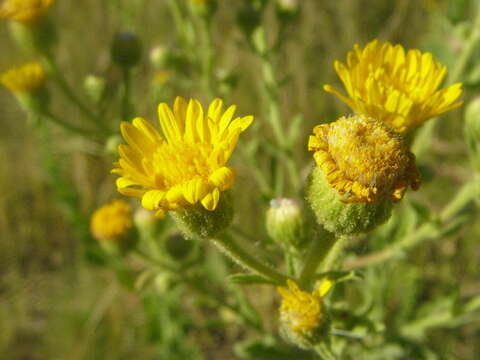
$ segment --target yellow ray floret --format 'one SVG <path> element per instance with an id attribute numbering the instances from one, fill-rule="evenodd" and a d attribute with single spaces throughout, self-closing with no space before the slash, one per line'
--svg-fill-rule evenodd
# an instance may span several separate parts
<path id="1" fill-rule="evenodd" d="M 322 305 L 322 297 L 328 292 L 332 285 L 331 281 L 324 281 L 318 290 L 311 293 L 300 290 L 298 286 L 294 281 L 289 279 L 287 282 L 288 289 L 283 287 L 278 287 L 277 289 L 282 298 L 280 309 L 280 320 L 289 325 L 293 332 L 300 334 L 310 334 L 320 327 L 324 316 Z"/>
<path id="2" fill-rule="evenodd" d="M 0 75 L 0 83 L 11 91 L 16 93 L 29 92 L 34 90 L 42 86 L 45 82 L 46 77 L 43 69 L 40 64 L 35 62 L 30 62 L 32 63 L 27 63 L 19 67 L 11 69 L 1 74 Z"/>
<path id="3" fill-rule="evenodd" d="M 346 90 L 347 94 L 343 93 L 330 85 L 325 85 L 324 89 L 328 92 L 333 93 L 357 113 L 374 118 L 383 122 L 399 133 L 407 132 L 423 124 L 426 120 L 440 115 L 461 106 L 463 102 L 457 100 L 462 92 L 462 83 L 457 83 L 443 89 L 439 88 L 447 73 L 446 67 L 433 60 L 431 53 L 423 53 L 416 49 L 405 51 L 401 45 L 393 45 L 388 42 L 384 43 L 374 40 L 366 45 L 363 50 L 357 43 L 352 51 L 348 52 L 346 65 L 338 60 L 334 62 L 335 69 Z"/>
<path id="4" fill-rule="evenodd" d="M 225 166 L 235 147 L 239 136 L 253 122 L 253 116 L 233 118 L 236 106 L 232 105 L 224 111 L 222 99 L 213 100 L 205 113 L 199 101 L 192 99 L 187 102 L 183 97 L 176 97 L 172 111 L 167 104 L 161 103 L 158 108 L 160 124 L 163 136 L 148 122 L 141 118 L 136 118 L 130 123 L 124 121 L 121 125 L 121 133 L 128 144 L 119 146 L 120 158 L 112 171 L 120 176 L 117 180 L 117 188 L 120 193 L 142 199 L 142 206 L 147 209 L 156 211 L 158 216 L 163 216 L 166 211 L 182 208 L 199 203 L 206 209 L 212 211 L 217 207 L 221 193 L 232 186 L 235 176 L 233 169 Z"/>
<path id="5" fill-rule="evenodd" d="M 131 206 L 126 202 L 119 200 L 113 200 L 113 201 L 101 207 L 95 211 L 91 218 L 90 227 L 93 236 L 100 241 L 114 241 L 119 240 L 127 236 L 133 230 L 133 220 Z"/>
<path id="6" fill-rule="evenodd" d="M 0 18 L 9 18 L 9 19 L 25 23 L 29 23 L 34 21 L 41 17 L 45 16 L 48 10 L 55 0 L 3 0 L 0 5 Z"/>
<path id="7" fill-rule="evenodd" d="M 347 118 L 343 117 L 332 123 L 316 126 L 313 131 L 314 135 L 310 137 L 308 145 L 309 150 L 314 152 L 314 158 L 318 167 L 323 171 L 330 185 L 342 195 L 345 195 L 344 202 L 373 202 L 384 197 L 391 197 L 394 202 L 400 200 L 409 186 L 416 190 L 420 186 L 419 174 L 415 164 L 415 157 L 402 142 L 400 138 L 378 121 L 362 116 L 355 116 Z"/>

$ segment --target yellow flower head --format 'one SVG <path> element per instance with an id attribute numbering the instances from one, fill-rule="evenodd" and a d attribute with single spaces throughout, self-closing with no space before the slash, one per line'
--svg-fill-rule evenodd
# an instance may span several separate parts
<path id="1" fill-rule="evenodd" d="M 205 114 L 200 102 L 192 98 L 188 103 L 183 97 L 176 97 L 172 110 L 166 103 L 161 103 L 158 108 L 160 124 L 163 136 L 148 122 L 141 118 L 135 118 L 132 123 L 124 122 L 120 125 L 122 134 L 128 144 L 119 146 L 120 160 L 116 163 L 113 172 L 121 176 L 117 181 L 117 188 L 120 193 L 142 199 L 142 206 L 147 209 L 157 211 L 157 216 L 164 216 L 165 212 L 199 203 L 206 209 L 212 211 L 216 209 L 221 193 L 232 186 L 235 176 L 232 169 L 225 166 L 235 147 L 239 136 L 253 122 L 253 116 L 238 117 L 233 119 L 236 106 L 232 105 L 223 112 L 223 102 L 219 99 L 213 100 Z"/>
<path id="2" fill-rule="evenodd" d="M 126 202 L 119 200 L 113 200 L 113 201 L 101 207 L 95 211 L 91 218 L 90 227 L 92 233 L 95 238 L 100 241 L 116 241 L 126 237 L 130 234 L 133 228 L 133 219 L 131 206 Z"/>
<path id="3" fill-rule="evenodd" d="M 318 290 L 311 293 L 300 290 L 298 286 L 294 281 L 289 279 L 287 282 L 288 289 L 283 287 L 278 287 L 277 290 L 282 297 L 280 309 L 280 317 L 281 321 L 288 325 L 294 333 L 306 335 L 311 335 L 314 331 L 320 327 L 324 318 L 324 313 L 322 303 L 322 297 L 328 292 L 332 285 L 331 281 L 324 281 Z"/>
<path id="4" fill-rule="evenodd" d="M 16 68 L 13 68 L 1 74 L 0 75 L 0 83 L 13 92 L 18 93 L 30 92 L 42 86 L 45 82 L 46 77 L 44 71 L 42 67 L 39 63 L 35 62 L 31 62 Z"/>
<path id="5" fill-rule="evenodd" d="M 374 40 L 361 49 L 358 44 L 354 46 L 354 51 L 350 51 L 347 56 L 347 65 L 336 60 L 334 65 L 337 73 L 346 88 L 347 96 L 330 85 L 323 86 L 325 90 L 336 95 L 353 110 L 357 113 L 374 118 L 383 122 L 399 133 L 407 132 L 419 126 L 429 119 L 441 115 L 462 105 L 462 101 L 456 101 L 462 93 L 462 83 L 457 83 L 447 88 L 438 90 L 447 72 L 446 67 L 433 60 L 431 53 L 422 53 L 416 49 L 405 51 L 401 45 L 393 45 L 388 42 L 384 43 Z"/>
<path id="6" fill-rule="evenodd" d="M 402 199 L 407 187 L 411 186 L 414 190 L 418 189 L 420 183 L 418 171 L 415 164 L 415 157 L 395 134 L 378 121 L 362 116 L 342 117 L 335 122 L 316 126 L 313 131 L 314 135 L 309 138 L 308 149 L 315 152 L 314 157 L 317 165 L 324 173 L 330 185 L 342 195 L 346 195 L 344 202 L 361 202 L 368 203 L 373 202 L 383 197 L 390 196 L 394 202 Z"/>
<path id="7" fill-rule="evenodd" d="M 30 23 L 46 15 L 48 10 L 55 0 L 0 0 L 0 18 L 7 18 L 24 23 Z"/>

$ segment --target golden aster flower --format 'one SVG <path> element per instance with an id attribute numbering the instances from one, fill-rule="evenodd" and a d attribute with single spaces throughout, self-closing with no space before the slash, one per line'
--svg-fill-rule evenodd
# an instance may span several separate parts
<path id="1" fill-rule="evenodd" d="M 45 82 L 46 77 L 42 66 L 36 62 L 30 62 L 32 63 L 27 63 L 19 67 L 13 68 L 0 75 L 0 83 L 14 93 L 23 93 L 30 92 L 41 87 Z"/>
<path id="2" fill-rule="evenodd" d="M 278 287 L 277 290 L 282 297 L 280 309 L 280 320 L 289 326 L 293 332 L 302 335 L 312 335 L 314 331 L 318 329 L 324 319 L 324 312 L 322 304 L 322 299 L 331 288 L 332 282 L 328 281 L 324 281 L 318 290 L 311 293 L 300 290 L 297 284 L 292 280 L 288 279 L 287 282 L 288 289 L 283 287 Z"/>
<path id="3" fill-rule="evenodd" d="M 132 123 L 125 122 L 121 123 L 121 132 L 128 145 L 119 145 L 120 160 L 116 163 L 113 172 L 121 176 L 117 181 L 117 190 L 127 196 L 142 198 L 142 206 L 147 209 L 156 211 L 158 216 L 164 216 L 165 212 L 199 203 L 207 210 L 212 211 L 216 209 L 221 193 L 232 186 L 235 176 L 233 169 L 225 166 L 235 147 L 239 136 L 253 122 L 253 116 L 238 117 L 233 119 L 236 106 L 232 105 L 223 112 L 223 102 L 219 99 L 213 100 L 205 114 L 200 102 L 192 98 L 188 103 L 183 97 L 176 97 L 172 111 L 167 104 L 161 103 L 158 108 L 160 124 L 164 137 L 148 122 L 141 118 L 135 118 Z"/>
<path id="4" fill-rule="evenodd" d="M 109 203 L 101 207 L 95 211 L 91 218 L 90 227 L 92 235 L 99 241 L 117 241 L 125 238 L 133 231 L 133 219 L 131 206 L 127 203 L 121 200 L 114 200 Z"/>
<path id="5" fill-rule="evenodd" d="M 0 5 L 0 18 L 7 18 L 24 23 L 30 23 L 46 15 L 48 10 L 53 4 L 55 0 L 3 0 Z"/>
<path id="6" fill-rule="evenodd" d="M 381 122 L 362 116 L 342 117 L 335 122 L 316 126 L 313 131 L 314 135 L 309 137 L 308 150 L 315 151 L 314 156 L 317 165 L 324 173 L 330 186 L 334 188 L 342 195 L 346 195 L 343 201 L 348 203 L 355 202 L 369 203 L 388 196 L 394 201 L 401 200 L 408 186 L 415 190 L 420 186 L 419 174 L 415 164 L 415 157 L 406 147 L 398 136 L 388 129 Z"/>
<path id="7" fill-rule="evenodd" d="M 405 51 L 401 45 L 393 45 L 388 42 L 384 43 L 374 40 L 361 49 L 358 44 L 354 46 L 354 51 L 350 51 L 347 56 L 347 64 L 335 60 L 334 64 L 336 71 L 347 91 L 347 96 L 330 85 L 325 85 L 324 89 L 328 92 L 333 93 L 357 113 L 380 120 L 400 133 L 407 132 L 419 126 L 429 119 L 441 115 L 462 105 L 462 101 L 456 101 L 462 93 L 462 83 L 454 84 L 447 88 L 438 90 L 447 72 L 446 67 L 433 60 L 431 53 L 422 53 L 416 49 Z"/>

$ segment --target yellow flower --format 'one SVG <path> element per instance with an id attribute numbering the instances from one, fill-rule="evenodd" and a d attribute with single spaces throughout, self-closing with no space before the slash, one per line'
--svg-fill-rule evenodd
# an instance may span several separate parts
<path id="1" fill-rule="evenodd" d="M 23 93 L 30 92 L 42 86 L 45 82 L 46 77 L 43 69 L 40 64 L 35 62 L 30 62 L 32 63 L 27 63 L 19 67 L 11 69 L 7 71 L 0 75 L 0 83 L 7 87 L 11 91 L 15 93 Z"/>
<path id="2" fill-rule="evenodd" d="M 95 211 L 91 218 L 90 228 L 93 235 L 98 241 L 117 241 L 125 238 L 130 234 L 133 229 L 133 219 L 131 206 L 126 202 L 119 200 L 113 200 L 113 201 L 101 207 Z"/>
<path id="3" fill-rule="evenodd" d="M 182 97 L 177 97 L 172 110 L 167 104 L 161 103 L 158 108 L 160 124 L 164 137 L 148 122 L 141 118 L 135 118 L 132 123 L 125 122 L 121 123 L 121 133 L 129 145 L 119 145 L 120 160 L 116 163 L 113 172 L 121 176 L 117 181 L 117 190 L 124 195 L 141 198 L 143 207 L 157 212 L 157 216 L 164 216 L 166 211 L 189 207 L 191 205 L 199 203 L 206 209 L 212 211 L 217 207 L 221 193 L 232 186 L 235 177 L 233 169 L 225 166 L 235 147 L 239 136 L 253 122 L 253 116 L 238 117 L 232 120 L 236 108 L 233 104 L 224 113 L 222 99 L 213 99 L 206 114 L 198 100 L 192 99 L 188 102 Z"/>
<path id="4" fill-rule="evenodd" d="M 314 331 L 320 327 L 325 316 L 322 304 L 322 299 L 330 289 L 332 285 L 332 281 L 324 281 L 318 290 L 311 293 L 300 290 L 298 286 L 294 281 L 289 279 L 287 282 L 288 289 L 283 287 L 278 287 L 277 289 L 282 298 L 280 309 L 280 317 L 281 321 L 288 325 L 293 332 L 302 335 L 312 335 Z"/>
<path id="5" fill-rule="evenodd" d="M 7 18 L 24 23 L 30 23 L 46 15 L 48 10 L 55 0 L 3 0 L 0 6 L 0 18 Z"/>
<path id="6" fill-rule="evenodd" d="M 415 157 L 395 134 L 378 121 L 362 116 L 342 117 L 335 122 L 316 126 L 313 131 L 314 135 L 309 137 L 308 150 L 315 151 L 314 156 L 317 165 L 324 173 L 330 185 L 342 195 L 346 195 L 343 202 L 361 202 L 368 203 L 373 202 L 383 197 L 390 196 L 393 201 L 401 200 L 408 186 L 415 190 L 419 187 L 420 183 L 418 171 L 415 164 Z"/>
<path id="7" fill-rule="evenodd" d="M 347 65 L 336 60 L 334 65 L 337 73 L 346 88 L 347 96 L 330 85 L 323 86 L 325 90 L 336 95 L 353 110 L 357 113 L 374 118 L 383 122 L 391 127 L 396 131 L 401 133 L 410 131 L 431 118 L 441 115 L 462 105 L 461 101 L 455 102 L 462 93 L 462 83 L 457 83 L 447 88 L 438 90 L 447 72 L 446 67 L 433 60 L 431 53 L 422 53 L 416 49 L 405 51 L 401 45 L 394 45 L 373 40 L 362 49 L 358 44 L 354 46 L 354 51 L 350 51 L 347 56 Z"/>

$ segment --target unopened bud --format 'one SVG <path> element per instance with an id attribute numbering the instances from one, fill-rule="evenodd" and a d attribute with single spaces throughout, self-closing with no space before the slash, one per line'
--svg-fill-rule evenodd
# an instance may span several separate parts
<path id="1" fill-rule="evenodd" d="M 287 22 L 291 21 L 298 15 L 300 10 L 299 1 L 297 0 L 277 0 L 276 5 L 277 15 L 279 19 L 285 22 Z"/>
<path id="2" fill-rule="evenodd" d="M 142 48 L 140 40 L 136 34 L 132 32 L 118 32 L 114 37 L 112 44 L 111 53 L 113 61 L 118 65 L 127 68 L 137 65 L 140 60 L 141 56 Z"/>
<path id="3" fill-rule="evenodd" d="M 86 93 L 94 102 L 98 102 L 102 99 L 106 86 L 106 82 L 104 78 L 96 75 L 90 74 L 85 77 L 84 82 L 84 88 Z"/>
<path id="4" fill-rule="evenodd" d="M 169 52 L 168 48 L 162 45 L 158 45 L 151 49 L 149 56 L 150 61 L 153 66 L 158 69 L 162 69 L 166 67 L 168 63 L 169 57 Z"/>
<path id="5" fill-rule="evenodd" d="M 186 239 L 183 235 L 179 234 L 174 234 L 176 235 L 169 236 L 166 240 L 165 244 L 165 248 L 170 257 L 176 260 L 183 260 L 190 254 L 193 247 L 193 241 Z"/>
<path id="6" fill-rule="evenodd" d="M 305 220 L 300 207 L 295 200 L 283 198 L 280 198 L 271 200 L 269 210 L 267 211 L 266 224 L 268 234 L 274 241 L 288 246 L 292 246 L 297 249 L 301 248 L 304 244 L 307 237 L 306 232 Z"/>

